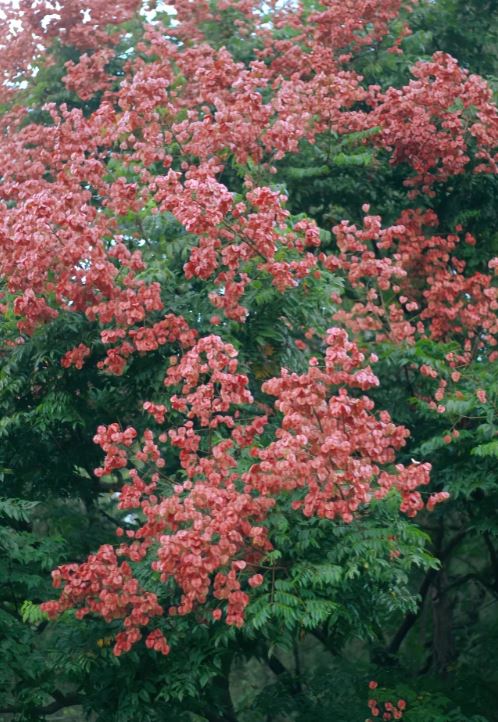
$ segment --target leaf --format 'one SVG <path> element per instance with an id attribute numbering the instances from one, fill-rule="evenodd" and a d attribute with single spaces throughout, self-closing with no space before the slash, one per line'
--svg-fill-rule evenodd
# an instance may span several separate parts
<path id="1" fill-rule="evenodd" d="M 0 498 L 0 516 L 6 517 L 14 521 L 21 521 L 26 522 L 30 520 L 33 510 L 38 506 L 39 502 L 37 501 L 31 501 L 19 499 Z"/>
<path id="2" fill-rule="evenodd" d="M 46 613 L 42 612 L 39 605 L 35 604 L 28 600 L 25 600 L 22 604 L 20 609 L 22 621 L 28 624 L 38 624 L 43 621 L 49 618 Z"/>
<path id="3" fill-rule="evenodd" d="M 498 457 L 498 440 L 495 440 L 475 447 L 471 451 L 472 456 L 484 457 Z"/>

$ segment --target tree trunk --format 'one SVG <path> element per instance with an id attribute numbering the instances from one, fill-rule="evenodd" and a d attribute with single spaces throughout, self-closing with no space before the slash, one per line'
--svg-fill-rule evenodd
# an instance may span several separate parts
<path id="1" fill-rule="evenodd" d="M 447 577 L 444 567 L 436 576 L 433 586 L 432 611 L 433 617 L 433 665 L 436 672 L 444 677 L 447 674 L 448 668 L 455 656 L 455 652 L 452 628 L 453 605 L 449 594 L 446 589 L 447 585 Z"/>

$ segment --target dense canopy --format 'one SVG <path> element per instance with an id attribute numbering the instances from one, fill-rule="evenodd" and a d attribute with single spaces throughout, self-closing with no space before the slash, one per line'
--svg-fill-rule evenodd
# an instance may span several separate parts
<path id="1" fill-rule="evenodd" d="M 22 722 L 41 721 L 68 707 L 68 719 L 104 722 L 301 722 L 405 719 L 409 722 L 496 722 L 498 654 L 498 378 L 498 208 L 497 5 L 495 0 L 271 0 L 177 0 L 167 5 L 130 0 L 21 0 L 0 10 L 0 307 L 0 580 L 0 716 Z"/>

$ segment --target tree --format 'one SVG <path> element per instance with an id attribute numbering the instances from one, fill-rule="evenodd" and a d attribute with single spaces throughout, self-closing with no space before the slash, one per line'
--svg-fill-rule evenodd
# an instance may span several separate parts
<path id="1" fill-rule="evenodd" d="M 446 15 L 457 18 L 462 4 L 375 0 L 266 6 L 256 2 L 175 3 L 174 13 L 135 2 L 23 4 L 4 19 L 0 270 L 3 279 L 2 426 L 4 586 L 0 622 L 5 632 L 4 712 L 37 721 L 64 706 L 80 704 L 100 720 L 317 720 L 325 706 L 334 719 L 362 719 L 372 675 L 371 714 L 410 720 L 491 720 L 492 670 L 476 682 L 468 671 L 477 653 L 493 659 L 494 616 L 488 612 L 497 599 L 496 439 L 497 256 L 495 214 L 498 113 L 490 86 L 472 70 L 470 47 L 462 65 L 440 45 L 429 57 L 420 49 L 434 41 L 454 43 L 454 36 L 436 33 Z M 236 683 L 237 670 L 255 685 L 249 696 Z M 47 602 L 49 566 L 59 595 Z M 419 647 L 409 632 L 424 621 Z M 257 678 L 263 666 L 272 671 L 270 684 Z M 491 50 L 482 72 L 492 72 Z"/>

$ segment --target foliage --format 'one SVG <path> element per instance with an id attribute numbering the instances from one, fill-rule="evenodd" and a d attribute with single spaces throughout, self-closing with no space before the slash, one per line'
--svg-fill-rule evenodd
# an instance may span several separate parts
<path id="1" fill-rule="evenodd" d="M 0 400 L 0 716 L 20 722 L 40 722 L 66 708 L 99 722 L 288 722 L 358 722 L 368 715 L 418 722 L 495 722 L 496 714 L 498 561 L 497 287 L 498 112 L 495 104 L 497 8 L 495 0 L 382 0 L 281 4 L 245 0 L 147 5 L 136 0 L 63 2 L 58 5 L 24 2 L 3 12 L 1 116 L 0 267 L 2 300 Z"/>

